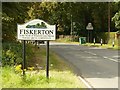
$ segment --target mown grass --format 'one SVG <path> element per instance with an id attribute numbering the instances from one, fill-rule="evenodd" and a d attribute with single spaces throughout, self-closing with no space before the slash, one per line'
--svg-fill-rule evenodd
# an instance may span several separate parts
<path id="1" fill-rule="evenodd" d="M 56 39 L 55 42 L 67 43 L 72 44 L 79 44 L 79 42 L 75 41 L 70 38 L 58 38 L 60 39 Z"/>
<path id="2" fill-rule="evenodd" d="M 94 46 L 94 43 L 87 43 L 82 45 L 86 46 L 95 47 L 103 48 L 107 49 L 105 48 L 110 49 L 120 50 L 120 47 L 118 45 L 114 45 L 114 48 L 113 45 L 109 44 L 102 44 L 102 47 L 100 43 L 96 43 Z"/>
<path id="3" fill-rule="evenodd" d="M 34 51 L 34 55 L 32 59 L 31 58 L 31 62 L 29 62 L 29 64 L 34 66 L 34 68 L 37 63 L 38 65 L 39 66 L 43 68 L 41 69 L 45 69 L 46 67 L 46 48 L 43 46 L 39 46 L 39 48 L 37 47 L 32 47 L 33 51 Z M 50 70 L 63 71 L 67 70 L 71 70 L 69 66 L 65 63 L 63 59 L 58 56 L 57 54 L 50 50 L 49 54 L 50 52 L 49 58 L 50 64 L 49 62 L 50 68 Z"/>
<path id="4" fill-rule="evenodd" d="M 71 42 L 71 38 L 60 38 L 58 39 L 54 40 L 57 42 Z"/>
<path id="5" fill-rule="evenodd" d="M 72 72 L 68 71 L 59 71 L 59 72 L 52 70 L 54 71 L 50 71 L 50 77 L 48 81 L 45 76 L 45 71 L 43 70 L 39 71 L 41 72 L 30 71 L 26 72 L 26 77 L 23 78 L 21 75 L 15 73 L 13 68 L 9 67 L 4 67 L 2 70 L 2 87 L 5 88 L 83 88 L 84 85 L 81 83 L 80 82 Z"/>
<path id="6" fill-rule="evenodd" d="M 23 77 L 21 71 L 20 73 L 16 73 L 15 71 L 15 67 L 7 66 L 3 66 L 5 67 L 0 68 L 0 72 L 1 70 L 2 72 L 0 76 L 2 79 L 1 84 L 2 82 L 2 88 L 86 88 L 86 86 L 78 79 L 77 75 L 73 74 L 73 73 L 70 67 L 58 56 L 53 52 L 50 49 L 50 78 L 48 79 L 46 79 L 46 70 L 45 72 L 46 66 L 46 51 L 44 47 L 40 46 L 39 48 L 37 47 L 31 46 L 31 48 L 33 52 L 33 59 L 32 57 L 30 61 L 29 59 L 29 65 L 27 66 L 33 66 L 35 67 L 36 63 L 37 65 L 42 67 L 42 70 L 39 70 L 39 71 L 35 69 L 31 71 L 29 70 L 26 71 L 26 75 L 27 76 Z"/>

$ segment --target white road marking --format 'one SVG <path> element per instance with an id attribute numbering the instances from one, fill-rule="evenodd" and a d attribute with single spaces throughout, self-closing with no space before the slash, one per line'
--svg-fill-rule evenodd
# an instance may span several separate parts
<path id="1" fill-rule="evenodd" d="M 105 56 L 102 57 L 105 59 L 107 59 L 107 57 Z"/>
<path id="2" fill-rule="evenodd" d="M 120 58 L 120 56 L 116 55 L 118 56 L 113 56 L 113 58 Z"/>
<path id="3" fill-rule="evenodd" d="M 84 52 L 94 55 L 98 55 L 96 54 L 91 52 L 85 51 Z"/>
<path id="4" fill-rule="evenodd" d="M 115 59 L 110 58 L 105 56 L 103 56 L 103 58 L 116 62 L 120 62 Z M 88 53 L 92 55 L 98 55 L 96 54 L 91 52 L 85 51 L 83 52 Z"/>
<path id="5" fill-rule="evenodd" d="M 81 58 L 88 58 L 88 59 L 99 58 L 97 57 L 85 57 L 81 56 Z"/>
<path id="6" fill-rule="evenodd" d="M 108 59 L 115 62 L 119 62 L 115 59 L 109 58 L 110 57 L 103 56 L 103 58 Z"/>
<path id="7" fill-rule="evenodd" d="M 97 54 L 89 52 L 89 54 L 96 55 L 97 55 Z"/>
<path id="8" fill-rule="evenodd" d="M 78 77 L 88 88 L 94 88 L 92 86 L 88 84 L 89 83 L 85 81 L 82 77 L 78 76 Z M 91 90 L 92 90 L 93 89 L 91 89 Z"/>

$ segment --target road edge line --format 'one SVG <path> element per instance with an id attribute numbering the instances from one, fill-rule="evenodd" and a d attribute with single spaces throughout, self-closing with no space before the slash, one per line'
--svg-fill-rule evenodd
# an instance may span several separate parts
<path id="1" fill-rule="evenodd" d="M 120 62 L 115 59 L 110 58 L 105 56 L 102 57 L 105 59 L 109 59 L 109 60 L 119 63 L 117 62 Z"/>
<path id="2" fill-rule="evenodd" d="M 93 87 L 92 86 L 88 84 L 89 83 L 85 81 L 87 80 L 85 80 L 80 76 L 77 77 L 87 86 L 87 87 L 92 89 Z"/>

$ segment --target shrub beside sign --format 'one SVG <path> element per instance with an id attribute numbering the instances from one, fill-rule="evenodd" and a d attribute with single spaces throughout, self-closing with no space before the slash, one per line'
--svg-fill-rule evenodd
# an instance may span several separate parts
<path id="1" fill-rule="evenodd" d="M 54 25 L 50 25 L 43 21 L 44 20 L 35 19 L 31 21 L 29 21 L 29 22 L 22 25 L 19 25 L 18 23 L 17 30 L 17 36 L 19 40 L 55 40 L 56 36 L 56 26 Z"/>

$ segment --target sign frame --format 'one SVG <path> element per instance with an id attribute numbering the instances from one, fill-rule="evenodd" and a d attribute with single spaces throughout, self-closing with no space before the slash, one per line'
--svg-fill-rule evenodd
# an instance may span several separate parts
<path id="1" fill-rule="evenodd" d="M 50 40 L 55 40 L 56 38 L 56 25 L 50 25 L 44 21 L 39 19 L 35 19 L 33 20 L 32 20 L 24 24 L 17 24 L 17 39 L 20 40 L 45 40 L 43 41 Z"/>

